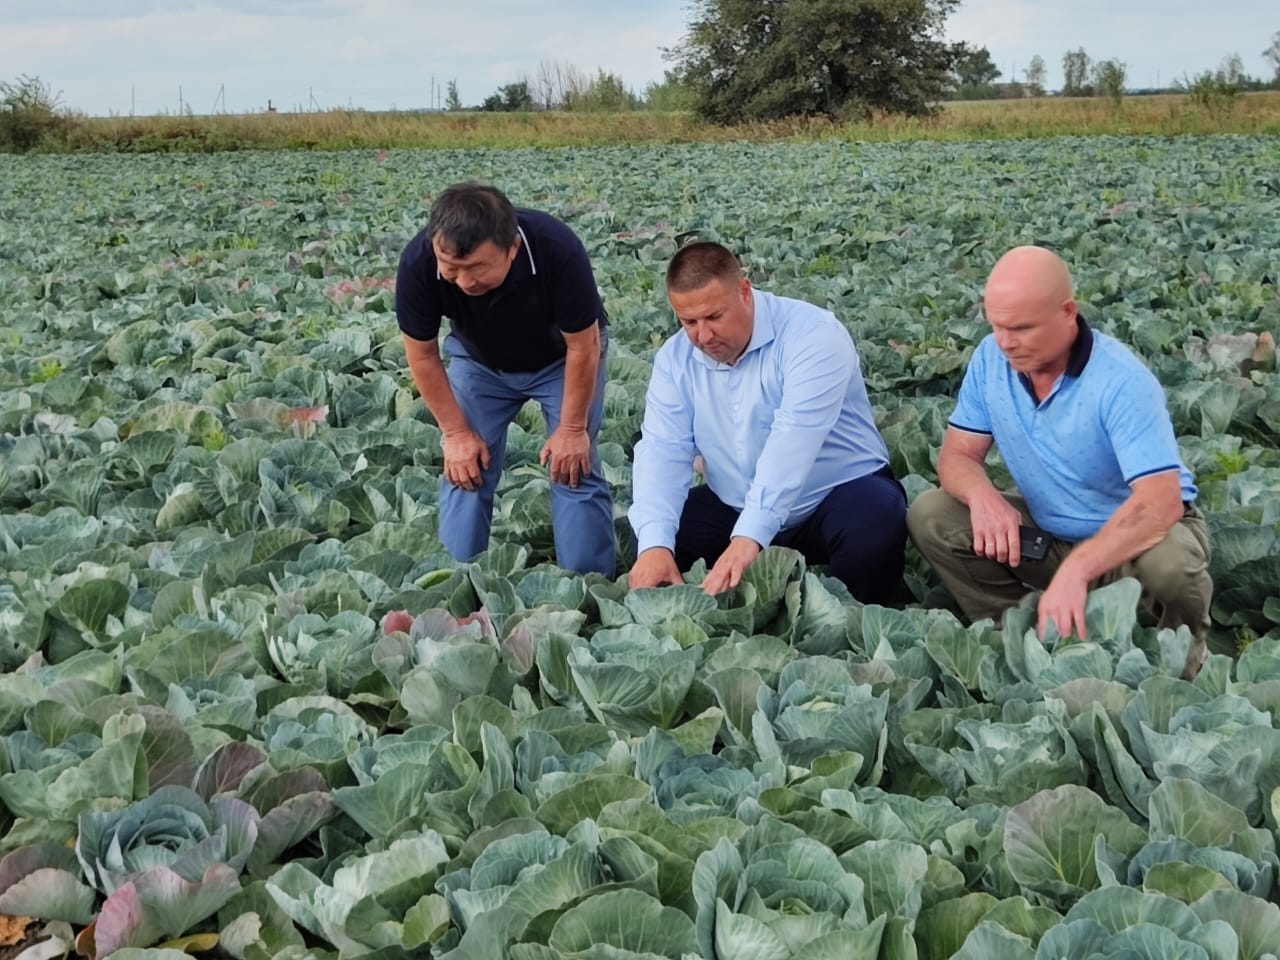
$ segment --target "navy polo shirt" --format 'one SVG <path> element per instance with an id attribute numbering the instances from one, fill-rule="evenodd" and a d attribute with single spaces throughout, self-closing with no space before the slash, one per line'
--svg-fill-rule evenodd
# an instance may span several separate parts
<path id="1" fill-rule="evenodd" d="M 548 213 L 516 208 L 520 248 L 502 285 L 484 294 L 471 297 L 440 276 L 437 261 L 426 228 L 412 239 L 401 256 L 396 283 L 396 308 L 399 327 L 406 336 L 426 342 L 437 338 L 443 317 L 449 318 L 450 328 L 472 358 L 489 367 L 506 372 L 533 372 L 563 359 L 567 350 L 561 333 L 578 333 L 607 318 L 584 246 L 569 227 Z"/>
<path id="2" fill-rule="evenodd" d="M 1066 368 L 1044 400 L 1038 402 L 1029 377 L 1014 370 L 990 334 L 979 344 L 967 369 L 950 425 L 966 432 L 990 435 L 1038 526 L 1062 540 L 1079 541 L 1093 536 L 1132 494 L 1131 484 L 1145 476 L 1179 470 L 1184 502 L 1194 501 L 1197 491 L 1192 474 L 1182 462 L 1162 388 L 1150 370 L 1119 341 L 1091 328 L 1078 316 L 1079 331 Z"/>

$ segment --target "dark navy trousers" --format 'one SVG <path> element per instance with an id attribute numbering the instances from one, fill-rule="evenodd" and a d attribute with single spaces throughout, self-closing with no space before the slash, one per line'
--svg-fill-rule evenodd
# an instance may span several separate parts
<path id="1" fill-rule="evenodd" d="M 834 488 L 807 519 L 778 533 L 771 544 L 798 550 L 810 564 L 826 564 L 830 574 L 843 582 L 855 598 L 864 603 L 887 604 L 894 598 L 903 572 L 906 538 L 906 497 L 901 485 L 887 466 L 878 471 L 850 481 Z M 740 511 L 722 502 L 708 486 L 693 486 L 683 508 L 674 551 L 678 567 L 684 572 L 700 557 L 710 567 L 727 547 Z"/>

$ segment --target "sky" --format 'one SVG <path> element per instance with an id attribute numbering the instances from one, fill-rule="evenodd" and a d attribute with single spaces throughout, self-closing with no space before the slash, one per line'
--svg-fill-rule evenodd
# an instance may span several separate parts
<path id="1" fill-rule="evenodd" d="M 456 79 L 463 104 L 475 105 L 503 84 L 534 73 L 541 61 L 570 65 L 592 72 L 603 66 L 639 93 L 664 73 L 663 48 L 679 44 L 689 19 L 690 0 L 485 0 L 472 4 L 434 0 L 0 0 L 0 81 L 34 76 L 50 85 L 65 105 L 91 115 L 261 111 L 270 103 L 280 110 L 344 107 L 374 110 L 423 108 L 442 101 L 444 83 Z M 1094 60 L 1116 58 L 1126 63 L 1129 87 L 1150 87 L 1216 67 L 1225 56 L 1238 52 L 1248 74 L 1270 77 L 1273 71 L 1261 54 L 1280 27 L 1280 2 L 1269 0 L 964 0 L 947 21 L 947 38 L 987 47 L 1005 79 L 1021 77 L 1034 54 L 1045 59 L 1050 90 L 1060 86 L 1062 53 L 1082 46 Z"/>

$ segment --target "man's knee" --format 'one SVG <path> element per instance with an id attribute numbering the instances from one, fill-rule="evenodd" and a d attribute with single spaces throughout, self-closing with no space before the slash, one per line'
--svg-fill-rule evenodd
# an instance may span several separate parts
<path id="1" fill-rule="evenodd" d="M 1201 542 L 1182 524 L 1176 524 L 1160 543 L 1135 559 L 1133 566 L 1134 574 L 1152 598 L 1165 606 L 1182 606 L 1199 601 L 1207 605 L 1210 597 L 1204 596 L 1209 590 L 1208 557 Z"/>
<path id="2" fill-rule="evenodd" d="M 826 501 L 815 518 L 824 543 L 826 558 L 831 573 L 846 584 L 854 596 L 862 602 L 888 603 L 895 597 L 904 565 L 907 534 L 905 520 L 906 506 L 901 487 L 891 478 L 871 477 L 854 486 L 842 488 L 833 495 L 837 501 Z"/>
<path id="3" fill-rule="evenodd" d="M 909 507 L 906 518 L 907 528 L 911 538 L 918 548 L 925 550 L 929 545 L 947 543 L 959 535 L 965 535 L 970 529 L 969 510 L 939 487 L 920 493 Z"/>

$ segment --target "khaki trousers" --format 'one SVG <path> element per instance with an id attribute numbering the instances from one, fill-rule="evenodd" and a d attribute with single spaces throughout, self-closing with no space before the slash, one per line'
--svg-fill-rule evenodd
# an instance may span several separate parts
<path id="1" fill-rule="evenodd" d="M 969 509 L 939 488 L 921 493 L 909 508 L 907 520 L 910 536 L 971 621 L 990 618 L 998 623 L 1005 610 L 1016 605 L 1032 589 L 1044 590 L 1075 544 L 1054 538 L 1044 560 L 1021 560 L 1017 568 L 975 554 Z M 1125 577 L 1135 577 L 1142 585 L 1144 606 L 1154 615 L 1160 627 L 1188 626 L 1194 640 L 1183 677 L 1194 677 L 1206 657 L 1213 583 L 1208 572 L 1210 549 L 1207 525 L 1199 510 L 1192 506 L 1159 544 L 1094 581 L 1090 587 L 1097 587 Z M 1022 496 L 1005 493 L 1005 499 L 1021 513 L 1027 525 L 1035 525 Z"/>

